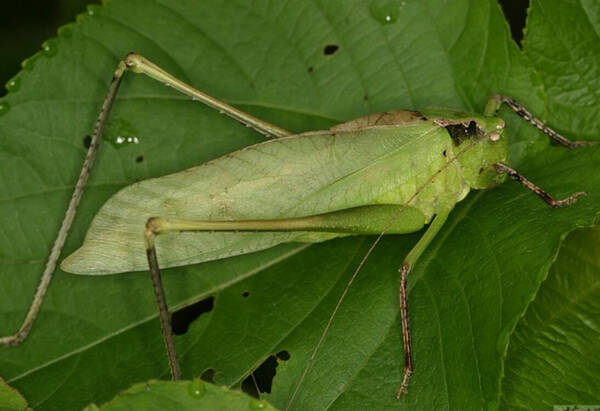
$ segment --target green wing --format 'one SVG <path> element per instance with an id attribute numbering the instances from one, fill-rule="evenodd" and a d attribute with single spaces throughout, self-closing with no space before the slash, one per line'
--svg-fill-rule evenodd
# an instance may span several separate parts
<path id="1" fill-rule="evenodd" d="M 251 146 L 182 172 L 137 183 L 123 189 L 105 203 L 93 220 L 82 247 L 66 259 L 60 267 L 67 272 L 83 274 L 106 274 L 147 269 L 143 236 L 146 219 L 156 216 L 203 220 L 227 220 L 266 219 L 307 216 L 367 205 L 388 204 L 404 204 L 424 182 L 444 164 L 452 148 L 448 134 L 433 122 L 424 121 L 415 125 L 373 127 L 357 131 L 326 131 L 301 134 Z M 156 240 L 160 266 L 169 267 L 197 263 L 257 251 L 290 241 L 322 241 L 348 234 L 304 232 L 248 233 L 186 233 L 161 234 Z M 410 204 L 415 208 L 401 217 L 412 220 L 405 232 L 418 230 L 431 219 L 441 198 L 448 195 L 454 203 L 467 194 L 457 167 L 448 167 Z"/>

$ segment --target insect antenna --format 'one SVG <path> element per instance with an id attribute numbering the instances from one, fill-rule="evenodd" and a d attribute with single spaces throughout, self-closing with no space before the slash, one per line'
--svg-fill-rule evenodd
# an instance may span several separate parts
<path id="1" fill-rule="evenodd" d="M 285 409 L 286 411 L 290 409 L 305 379 L 313 364 L 319 350 L 324 343 L 335 317 L 352 285 L 365 264 L 367 260 L 381 240 L 411 203 L 421 192 L 427 186 L 441 173 L 461 156 L 476 146 L 476 144 L 487 136 L 483 135 L 478 137 L 452 157 L 418 188 L 415 192 L 390 220 L 383 230 L 373 242 L 359 263 L 346 285 L 335 306 L 319 339 L 312 352 L 308 362 L 303 371 Z"/>

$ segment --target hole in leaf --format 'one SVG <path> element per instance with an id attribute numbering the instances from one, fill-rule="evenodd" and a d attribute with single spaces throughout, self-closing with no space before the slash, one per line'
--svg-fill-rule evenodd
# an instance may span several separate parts
<path id="1" fill-rule="evenodd" d="M 212 310 L 214 305 L 214 297 L 210 297 L 196 303 L 181 309 L 173 313 L 171 320 L 174 334 L 181 335 L 186 333 L 191 323 L 196 320 L 199 316 Z"/>
<path id="2" fill-rule="evenodd" d="M 86 149 L 88 149 L 90 147 L 92 139 L 90 135 L 86 135 L 83 139 L 83 144 Z"/>
<path id="3" fill-rule="evenodd" d="M 215 382 L 214 383 L 215 370 L 211 368 L 207 369 L 201 374 L 200 379 L 207 382 L 214 384 Z"/>
<path id="4" fill-rule="evenodd" d="M 523 37 L 523 33 L 526 23 L 527 10 L 529 7 L 529 0 L 498 0 L 503 10 L 505 17 L 509 24 L 512 38 L 520 47 Z"/>
<path id="5" fill-rule="evenodd" d="M 284 350 L 276 354 L 277 358 L 283 361 L 288 361 L 291 357 L 288 351 Z"/>
<path id="6" fill-rule="evenodd" d="M 252 396 L 258 398 L 261 393 L 270 393 L 273 379 L 276 374 L 276 370 L 278 363 L 276 355 L 271 355 L 242 382 L 241 387 L 243 391 Z"/>
<path id="7" fill-rule="evenodd" d="M 307 70 L 309 73 L 313 73 L 314 69 L 313 66 L 309 66 Z"/>
<path id="8" fill-rule="evenodd" d="M 250 292 L 249 291 L 245 291 L 242 293 L 242 297 L 247 298 L 250 294 Z"/>
<path id="9" fill-rule="evenodd" d="M 144 159 L 143 155 L 139 155 L 141 156 L 136 157 L 135 161 L 138 163 L 140 163 L 144 161 Z"/>
<path id="10" fill-rule="evenodd" d="M 323 51 L 325 55 L 333 55 L 339 48 L 339 46 L 338 45 L 330 44 L 332 45 L 327 45 L 325 46 Z"/>

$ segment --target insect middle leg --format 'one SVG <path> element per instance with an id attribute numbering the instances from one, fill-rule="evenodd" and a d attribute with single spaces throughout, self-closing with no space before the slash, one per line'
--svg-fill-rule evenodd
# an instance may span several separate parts
<path id="1" fill-rule="evenodd" d="M 440 210 L 423 235 L 407 255 L 399 271 L 401 276 L 400 281 L 399 294 L 404 350 L 405 362 L 403 379 L 396 393 L 396 398 L 400 399 L 402 395 L 407 393 L 409 381 L 414 371 L 414 367 L 412 355 L 411 335 L 410 333 L 407 282 L 408 275 L 420 256 L 435 237 L 442 227 L 447 219 L 452 207 L 448 207 Z"/>
<path id="2" fill-rule="evenodd" d="M 518 182 L 541 198 L 545 202 L 552 207 L 557 208 L 575 203 L 578 197 L 586 194 L 585 192 L 581 191 L 575 193 L 563 199 L 557 200 L 547 192 L 529 180 L 517 171 L 514 169 L 503 163 L 496 163 L 495 166 L 497 172 L 507 174 L 513 179 Z"/>

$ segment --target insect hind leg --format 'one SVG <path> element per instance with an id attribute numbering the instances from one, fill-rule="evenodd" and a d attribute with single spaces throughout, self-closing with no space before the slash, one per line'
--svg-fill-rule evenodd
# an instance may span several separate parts
<path id="1" fill-rule="evenodd" d="M 181 379 L 181 371 L 176 351 L 174 340 L 174 334 L 172 328 L 165 294 L 160 273 L 160 270 L 157 258 L 155 243 L 154 239 L 160 232 L 160 228 L 155 223 L 157 218 L 151 218 L 147 221 L 144 235 L 148 262 L 160 319 L 164 345 L 166 348 L 172 380 L 175 381 Z"/>
<path id="2" fill-rule="evenodd" d="M 410 334 L 407 283 L 408 275 L 420 256 L 437 235 L 447 219 L 450 212 L 453 206 L 441 207 L 434 219 L 419 240 L 407 255 L 400 270 L 401 274 L 399 296 L 402 325 L 402 330 L 405 358 L 404 375 L 399 387 L 396 392 L 396 398 L 399 399 L 408 392 L 408 386 L 412 375 L 414 371 L 414 365 L 412 356 L 411 333 Z"/>
<path id="3" fill-rule="evenodd" d="M 76 214 L 77 209 L 83 193 L 100 144 L 102 133 L 123 77 L 127 69 L 125 61 L 121 61 L 115 70 L 94 129 L 86 156 L 66 211 L 37 288 L 27 313 L 18 331 L 14 334 L 0 338 L 0 345 L 11 346 L 17 346 L 26 339 L 38 315 L 54 273 L 59 257 Z"/>
<path id="4" fill-rule="evenodd" d="M 160 67 L 144 57 L 136 53 L 131 52 L 125 57 L 124 62 L 128 70 L 138 73 L 144 74 L 175 89 L 180 92 L 191 97 L 195 101 L 199 101 L 208 106 L 222 113 L 268 137 L 282 137 L 294 134 L 277 126 L 255 117 L 200 91 L 178 79 Z"/>

